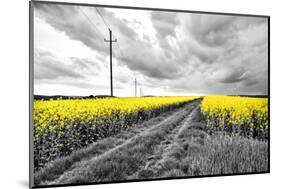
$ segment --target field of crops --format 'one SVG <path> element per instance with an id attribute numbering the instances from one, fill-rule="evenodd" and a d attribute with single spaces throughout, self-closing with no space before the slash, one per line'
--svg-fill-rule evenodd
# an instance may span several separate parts
<path id="1" fill-rule="evenodd" d="M 261 139 L 268 139 L 268 98 L 259 98 L 241 97 L 219 96 L 206 96 L 202 102 L 201 107 L 201 111 L 206 116 L 207 126 L 213 130 L 222 130 L 243 135 L 244 136 Z"/>
<path id="2" fill-rule="evenodd" d="M 107 98 L 40 100 L 34 100 L 34 167 L 36 184 L 57 183 L 55 184 L 78 182 L 83 183 L 135 179 L 175 176 L 190 176 L 219 174 L 242 173 L 254 171 L 263 172 L 268 170 L 268 135 L 269 129 L 268 98 L 229 96 L 208 96 L 204 97 L 153 97 L 131 98 Z"/>
<path id="3" fill-rule="evenodd" d="M 52 100 L 34 100 L 34 146 L 35 168 L 37 169 L 44 166 L 48 162 L 58 157 L 70 154 L 73 151 L 81 148 L 99 139 L 113 135 L 123 129 L 134 126 L 136 124 L 156 116 L 163 112 L 172 110 L 180 107 L 188 102 L 199 97 L 147 97 L 145 98 L 116 98 L 94 99 Z"/>
<path id="4" fill-rule="evenodd" d="M 49 162 L 59 157 L 65 156 L 94 142 L 102 138 L 112 136 L 121 131 L 137 125 L 142 122 L 158 116 L 162 113 L 167 111 L 171 112 L 200 97 L 145 97 L 141 98 L 115 98 L 93 99 L 43 100 L 34 100 L 34 157 L 35 171 L 45 166 Z M 261 140 L 268 140 L 268 98 L 262 98 L 238 97 L 224 96 L 205 96 L 200 105 L 201 114 L 204 119 L 204 129 L 209 131 L 209 133 L 220 131 L 226 132 L 235 135 L 239 135 Z"/>

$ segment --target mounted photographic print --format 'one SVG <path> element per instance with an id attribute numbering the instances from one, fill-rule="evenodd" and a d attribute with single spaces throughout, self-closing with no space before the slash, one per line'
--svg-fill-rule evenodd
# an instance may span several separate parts
<path id="1" fill-rule="evenodd" d="M 30 188 L 125 182 L 217 176 L 265 173 L 269 173 L 269 16 L 176 10 L 53 2 L 31 1 L 30 6 Z"/>

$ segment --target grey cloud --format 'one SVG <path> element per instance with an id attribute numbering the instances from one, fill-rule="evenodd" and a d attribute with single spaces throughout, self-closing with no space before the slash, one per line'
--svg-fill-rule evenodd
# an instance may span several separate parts
<path id="1" fill-rule="evenodd" d="M 36 48 L 34 54 L 34 75 L 35 79 L 40 80 L 63 80 L 65 81 L 70 79 L 83 80 L 89 75 L 99 75 L 99 72 L 101 69 L 100 65 L 96 62 L 87 58 L 70 57 L 69 59 L 62 59 L 50 51 L 45 50 Z"/>
<path id="2" fill-rule="evenodd" d="M 128 21 L 124 20 L 126 19 L 121 19 L 117 18 L 115 14 L 111 12 L 107 11 L 107 9 L 103 8 L 98 8 L 98 10 L 103 16 L 106 21 L 106 22 L 111 29 L 117 29 L 117 31 L 114 31 L 123 36 L 124 36 L 128 37 L 132 39 L 135 39 L 137 37 L 137 33 L 132 29 L 129 27 L 128 26 Z"/>
<path id="3" fill-rule="evenodd" d="M 76 57 L 72 57 L 70 58 L 74 63 L 74 64 L 78 66 L 79 68 L 84 69 L 89 69 L 90 67 L 91 62 L 86 58 L 81 59 Z M 92 65 L 96 65 L 98 64 L 94 64 Z"/>
<path id="4" fill-rule="evenodd" d="M 164 59 L 154 54 L 154 50 L 150 43 L 144 43 L 138 36 L 136 32 L 128 26 L 128 21 L 117 18 L 115 14 L 103 8 L 98 8 L 104 18 L 110 26 L 112 26 L 115 32 L 114 35 L 117 35 L 121 40 L 118 39 L 125 52 L 127 51 L 125 60 L 118 53 L 117 55 L 120 60 L 123 60 L 128 67 L 134 70 L 138 70 L 151 77 L 162 78 L 171 78 L 178 74 L 178 69 L 173 65 L 168 64 L 169 61 Z M 78 7 L 74 6 L 70 6 L 47 4 L 42 4 L 38 3 L 36 6 L 36 10 L 45 21 L 58 30 L 63 32 L 71 38 L 75 40 L 79 40 L 92 49 L 97 50 L 107 55 L 108 47 L 104 44 L 97 31 L 90 28 L 92 27 L 89 23 L 83 16 Z M 155 15 L 154 17 L 160 19 L 164 24 L 164 20 Z M 84 12 L 89 9 L 83 8 Z M 158 23 L 161 28 L 165 27 Z M 96 19 L 102 19 L 97 16 Z M 169 18 L 173 24 L 175 23 Z"/>
<path id="5" fill-rule="evenodd" d="M 93 28 L 94 26 L 90 22 L 86 20 L 87 18 L 83 15 L 82 8 L 80 7 L 68 5 L 61 5 L 49 4 L 39 3 L 35 3 L 35 8 L 36 14 L 43 19 L 49 24 L 56 29 L 64 33 L 74 40 L 78 40 L 94 50 L 105 52 L 106 48 L 103 43 L 103 39 L 97 28 Z"/>
<path id="6" fill-rule="evenodd" d="M 93 75 L 98 76 L 99 74 L 100 66 L 92 61 L 86 58 L 71 57 L 68 61 L 66 59 L 65 61 L 60 58 L 53 53 L 42 49 L 35 49 L 34 56 L 34 79 L 35 83 L 56 84 L 72 86 L 88 89 L 105 89 L 108 87 L 94 81 L 88 78 L 89 75 Z"/>
<path id="7" fill-rule="evenodd" d="M 267 19 L 263 18 L 243 17 L 236 16 L 220 15 L 195 14 L 191 14 L 190 19 L 186 20 L 186 25 L 188 30 L 191 34 L 197 41 L 203 45 L 214 47 L 217 46 L 223 46 L 227 45 L 236 41 L 238 36 L 241 31 L 247 32 L 247 30 L 252 34 L 247 37 L 252 37 L 258 34 L 260 35 L 258 37 L 251 41 L 255 43 L 261 40 L 264 40 L 265 35 L 260 33 L 264 30 L 259 28 L 256 26 L 267 25 Z M 255 30 L 257 31 L 252 31 Z"/>
<path id="8" fill-rule="evenodd" d="M 35 49 L 34 58 L 34 75 L 35 79 L 44 79 L 55 80 L 62 77 L 73 78 L 83 78 L 83 75 L 76 71 L 72 67 L 67 64 L 66 64 L 59 59 L 53 54 L 51 52 L 45 51 L 39 49 Z"/>
<path id="9" fill-rule="evenodd" d="M 158 34 L 163 38 L 170 35 L 173 36 L 175 36 L 175 26 L 179 23 L 176 16 L 177 16 L 177 13 L 171 12 L 159 12 L 153 11 L 155 12 L 151 12 L 151 20 Z"/>
<path id="10" fill-rule="evenodd" d="M 197 57 L 201 60 L 202 63 L 211 64 L 215 61 L 221 56 L 222 50 L 217 49 L 213 48 L 207 48 L 205 49 L 200 46 L 195 46 L 191 44 L 190 43 L 189 48 L 190 54 Z"/>
<path id="11" fill-rule="evenodd" d="M 210 83 L 214 91 L 222 90 L 223 92 L 224 85 L 238 84 L 242 82 L 248 85 L 255 85 L 255 83 L 263 82 L 265 81 L 256 81 L 256 79 L 252 79 L 256 69 L 260 69 L 253 65 L 249 65 L 243 63 L 243 59 L 248 58 L 252 59 L 254 56 L 259 57 L 259 55 L 255 55 L 250 53 L 246 54 L 244 53 L 251 50 L 250 42 L 249 44 L 243 42 L 238 38 L 238 34 L 244 36 L 245 29 L 248 29 L 254 32 L 256 27 L 257 27 L 264 22 L 256 22 L 244 21 L 243 18 L 220 16 L 216 16 L 211 20 L 204 18 L 199 24 L 200 27 L 196 28 L 197 34 L 207 34 L 211 32 L 213 36 L 221 37 L 222 41 L 216 44 L 211 41 L 221 41 L 218 39 L 202 38 L 201 40 L 195 37 L 191 40 L 186 38 L 176 39 L 180 49 L 175 49 L 169 48 L 169 45 L 166 40 L 159 38 L 163 43 L 161 44 L 163 48 L 162 50 L 163 54 L 155 54 L 154 49 L 150 49 L 148 46 L 130 43 L 135 48 L 131 50 L 139 53 L 131 53 L 135 56 L 130 56 L 129 50 L 125 60 L 126 65 L 133 70 L 137 70 L 149 77 L 161 80 L 165 79 L 173 81 L 168 86 L 175 86 L 178 79 L 186 75 L 190 75 L 189 80 L 193 77 L 195 72 L 197 72 L 199 76 L 196 76 L 197 82 L 194 80 L 193 82 L 204 88 L 208 84 L 199 85 L 205 79 L 210 80 Z M 211 64 L 217 65 L 215 69 L 218 71 L 214 76 L 208 77 L 212 70 Z M 184 84 L 192 86 L 194 90 L 200 90 L 195 86 L 186 81 L 187 79 L 180 85 L 184 88 Z M 192 59 L 196 59 L 197 63 L 192 65 Z M 256 60 L 256 64 L 259 65 L 260 60 Z M 266 36 L 260 35 L 262 37 L 266 40 Z M 258 39 L 254 38 L 250 41 L 255 41 Z M 247 70 L 249 74 L 245 75 Z M 222 86 L 217 88 L 213 86 Z M 168 35 L 165 31 L 164 35 Z M 170 34 L 173 34 L 172 29 Z M 177 56 L 171 56 L 171 54 L 175 55 Z"/>
<path id="12" fill-rule="evenodd" d="M 253 18 L 219 15 L 209 15 L 182 13 L 178 13 L 152 12 L 150 17 L 152 25 L 156 32 L 156 43 L 159 44 L 160 48 L 151 40 L 153 36 L 147 36 L 139 37 L 138 30 L 132 27 L 130 21 L 118 17 L 117 13 L 112 13 L 109 8 L 99 8 L 99 10 L 114 32 L 115 37 L 117 37 L 123 56 L 120 55 L 119 50 L 114 51 L 114 58 L 118 59 L 118 66 L 126 66 L 129 70 L 134 71 L 142 75 L 145 79 L 143 85 L 153 88 L 156 87 L 166 87 L 170 90 L 193 92 L 202 92 L 212 94 L 217 94 L 221 93 L 226 94 L 234 93 L 238 94 L 263 93 L 267 92 L 267 38 L 267 24 L 266 19 L 260 18 Z M 108 56 L 108 46 L 104 44 L 99 34 L 91 29 L 92 27 L 78 10 L 78 8 L 73 6 L 64 6 L 63 8 L 57 5 L 47 6 L 36 6 L 36 9 L 44 20 L 58 30 L 64 33 L 74 40 L 79 40 L 89 47 L 99 52 L 98 58 L 103 61 L 105 56 Z M 92 61 L 87 59 L 81 59 L 71 58 L 72 63 L 79 70 L 99 70 L 99 66 L 95 67 Z M 72 70 L 68 70 L 64 73 L 69 77 L 80 77 L 82 76 Z M 105 29 L 101 20 L 96 13 L 95 21 L 98 27 Z M 126 77 L 116 77 L 116 80 L 122 84 L 126 83 Z M 62 70 L 53 68 L 51 63 L 48 67 L 48 69 Z M 42 52 L 45 57 L 49 57 L 48 52 Z M 85 10 L 90 12 L 91 8 L 85 8 Z M 173 46 L 169 41 L 173 39 Z M 53 62 L 57 61 L 52 59 Z M 60 72 L 58 71 L 51 74 Z"/>
<path id="13" fill-rule="evenodd" d="M 153 53 L 154 50 L 145 46 L 142 44 L 134 44 L 134 48 L 132 49 L 128 49 L 127 52 L 127 56 L 122 59 L 125 65 L 128 67 L 132 70 L 140 72 L 147 76 L 152 78 L 165 79 L 171 79 L 177 77 L 181 74 L 181 70 L 176 63 L 170 62 L 161 56 L 157 56 L 159 55 Z"/>
<path id="14" fill-rule="evenodd" d="M 82 58 L 72 57 L 70 58 L 73 63 L 74 67 L 79 70 L 81 71 L 93 73 L 98 74 L 98 73 L 101 69 L 101 66 L 95 61 L 91 60 L 87 58 Z"/>
<path id="15" fill-rule="evenodd" d="M 202 66 L 204 62 L 210 65 L 203 67 L 204 71 L 200 69 L 199 71 L 209 84 L 206 84 L 201 87 L 205 87 L 207 92 L 211 93 L 220 92 L 241 94 L 264 93 L 267 89 L 267 71 L 261 71 L 263 70 L 267 70 L 267 41 L 268 37 L 267 32 L 267 24 L 266 19 L 262 18 L 232 17 L 224 16 L 194 15 L 191 18 L 186 20 L 188 28 L 187 32 L 190 33 L 194 40 L 189 41 L 189 45 L 182 49 L 188 49 L 191 56 L 199 59 Z M 212 86 L 209 90 L 208 86 Z"/>
<path id="16" fill-rule="evenodd" d="M 249 87 L 250 86 L 257 84 L 258 82 L 255 77 L 255 79 L 249 78 L 251 79 L 249 79 L 244 82 L 245 86 Z"/>
<path id="17" fill-rule="evenodd" d="M 195 38 L 201 43 L 205 45 L 212 46 L 219 46 L 224 44 L 228 42 L 233 36 L 232 28 L 232 24 L 235 20 L 237 17 L 232 16 L 228 16 L 200 14 L 191 14 L 190 19 L 189 21 L 188 19 L 187 25 L 188 29 Z"/>
<path id="18" fill-rule="evenodd" d="M 235 83 L 243 80 L 246 79 L 244 74 L 245 74 L 245 70 L 242 68 L 231 68 L 229 69 L 224 71 L 220 73 L 220 72 L 216 74 L 222 74 L 220 75 L 219 76 L 219 81 L 223 83 Z"/>
<path id="19" fill-rule="evenodd" d="M 171 12 L 159 12 L 153 11 L 155 12 L 151 12 L 151 20 L 154 27 L 157 33 L 156 36 L 160 45 L 161 48 L 167 58 L 171 58 L 173 56 L 174 52 L 168 41 L 167 37 L 169 36 L 172 37 L 176 37 L 176 35 L 175 31 L 176 27 L 179 23 L 179 21 L 177 19 L 177 13 Z"/>
<path id="20" fill-rule="evenodd" d="M 114 19 L 112 25 L 116 25 L 118 29 L 122 35 L 127 36 L 134 39 L 137 35 L 137 33 L 132 29 L 127 26 L 127 23 L 129 23 L 125 20 Z"/>

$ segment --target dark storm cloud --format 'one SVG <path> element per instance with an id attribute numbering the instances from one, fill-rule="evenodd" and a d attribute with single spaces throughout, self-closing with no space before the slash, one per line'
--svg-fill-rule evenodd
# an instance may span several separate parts
<path id="1" fill-rule="evenodd" d="M 205 45 L 212 46 L 216 46 L 223 45 L 233 38 L 234 33 L 233 35 L 232 29 L 233 25 L 232 24 L 235 20 L 237 17 L 232 16 L 210 15 L 205 15 L 191 14 L 190 20 L 188 21 L 187 25 L 190 32 L 194 37 L 197 40 L 201 43 Z"/>
<path id="2" fill-rule="evenodd" d="M 204 70 L 204 74 L 202 73 L 206 83 L 202 87 L 208 93 L 214 93 L 239 94 L 250 94 L 254 93 L 259 94 L 267 94 L 267 81 L 268 75 L 267 70 L 268 62 L 267 39 L 268 41 L 267 18 L 259 18 L 239 17 L 215 15 L 193 15 L 184 21 L 187 27 L 186 31 L 190 34 L 191 38 L 188 47 L 190 54 L 200 60 L 202 65 L 208 63 L 208 66 L 203 66 Z"/>
<path id="3" fill-rule="evenodd" d="M 177 17 L 177 13 L 167 12 L 168 13 L 162 12 L 158 12 L 154 11 L 156 12 L 151 12 L 151 20 L 155 29 L 156 29 L 158 35 L 164 38 L 167 36 L 175 36 L 175 27 L 178 23 Z"/>
<path id="4" fill-rule="evenodd" d="M 257 78 L 252 79 L 251 77 L 250 79 L 249 79 L 244 82 L 245 86 L 250 87 L 248 86 L 252 86 L 258 83 L 258 82 Z"/>
<path id="5" fill-rule="evenodd" d="M 123 63 L 125 65 L 132 70 L 135 71 L 139 72 L 149 77 L 161 79 L 171 79 L 177 77 L 178 77 L 181 72 L 180 68 L 175 64 L 171 62 L 160 54 L 157 54 L 152 47 L 150 47 L 145 44 L 134 42 L 129 43 L 135 48 L 128 47 L 130 46 L 124 48 L 126 53 L 126 57 L 120 57 L 120 59 Z"/>
<path id="6" fill-rule="evenodd" d="M 149 50 L 147 53 L 148 55 L 145 54 L 141 55 L 139 54 L 135 56 L 131 56 L 127 58 L 122 59 L 126 65 L 127 66 L 133 71 L 137 71 L 147 76 L 152 78 L 165 79 L 170 79 L 177 78 L 181 73 L 181 71 L 179 67 L 171 62 L 170 63 L 166 60 L 161 61 L 160 57 L 149 55 Z"/>
<path id="7" fill-rule="evenodd" d="M 103 52 L 107 50 L 103 43 L 103 39 L 101 35 L 95 26 L 85 19 L 87 19 L 84 14 L 86 10 L 83 11 L 81 7 L 66 5 L 45 4 L 43 3 L 35 3 L 35 8 L 36 14 L 44 20 L 53 27 L 58 30 L 64 33 L 74 40 L 78 40 L 94 50 L 97 50 Z"/>
<path id="8" fill-rule="evenodd" d="M 129 25 L 127 20 L 118 18 L 115 14 L 110 12 L 105 9 L 98 8 L 109 25 L 114 29 L 116 34 L 119 38 L 119 42 L 121 45 L 122 51 L 126 53 L 124 57 L 117 53 L 117 55 L 122 62 L 129 68 L 134 71 L 137 71 L 149 77 L 161 79 L 171 79 L 177 77 L 180 73 L 180 69 L 172 63 L 169 63 L 169 59 L 166 59 L 162 54 L 158 54 L 155 50 L 150 41 L 148 36 L 144 35 L 144 41 L 138 36 L 137 31 L 132 29 Z M 157 31 L 157 36 L 164 50 L 170 48 L 168 43 L 164 39 L 161 41 L 161 36 L 165 37 L 169 35 L 175 35 L 174 30 L 173 32 L 174 27 L 177 23 L 174 18 L 170 18 L 176 14 L 157 15 L 157 13 L 152 13 L 152 17 Z M 170 23 L 166 24 L 163 20 L 168 19 Z"/>
<path id="9" fill-rule="evenodd" d="M 154 27 L 157 33 L 156 36 L 160 45 L 161 48 L 167 58 L 172 58 L 173 54 L 173 52 L 172 48 L 169 43 L 167 37 L 176 37 L 176 35 L 175 31 L 176 27 L 179 23 L 177 19 L 177 13 L 171 12 L 151 12 L 151 20 Z"/>
<path id="10" fill-rule="evenodd" d="M 101 14 L 106 22 L 107 26 L 111 28 L 112 29 L 117 29 L 118 34 L 122 35 L 123 36 L 130 37 L 128 38 L 134 39 L 137 35 L 137 34 L 134 30 L 129 27 L 128 26 L 128 21 L 124 19 L 121 19 L 117 18 L 115 14 L 106 10 L 107 9 L 101 8 L 97 8 L 98 10 Z"/>
<path id="11" fill-rule="evenodd" d="M 231 67 L 233 68 L 229 68 L 221 70 L 220 70 L 217 72 L 215 74 L 218 79 L 219 82 L 224 83 L 235 83 L 246 79 L 245 76 L 246 71 L 242 68 L 235 68 Z"/>
<path id="12" fill-rule="evenodd" d="M 189 55 L 194 56 L 201 60 L 202 63 L 205 64 L 211 64 L 221 56 L 221 51 L 220 49 L 208 48 L 202 48 L 201 44 L 193 45 L 195 44 L 189 44 L 188 48 L 189 52 Z"/>
<path id="13" fill-rule="evenodd" d="M 178 39 L 175 35 L 175 29 L 179 24 L 177 19 L 181 19 L 177 15 L 171 16 L 167 20 L 168 24 L 159 24 L 159 22 L 166 22 L 162 18 L 166 18 L 168 14 L 158 13 L 156 17 L 152 18 L 153 25 L 157 32 L 156 36 L 160 45 L 162 53 L 157 52 L 144 44 L 139 44 L 129 43 L 134 47 L 133 50 L 139 53 L 133 53 L 130 57 L 130 50 L 126 51 L 128 53 L 125 61 L 128 67 L 141 72 L 149 78 L 156 78 L 155 85 L 160 85 L 159 80 L 162 86 L 167 86 L 171 89 L 179 89 L 191 92 L 195 91 L 199 92 L 219 94 L 224 92 L 227 94 L 249 94 L 254 91 L 260 94 L 265 94 L 267 91 L 266 87 L 267 79 L 267 72 L 260 70 L 265 70 L 267 66 L 267 49 L 265 43 L 267 43 L 267 27 L 265 19 L 261 19 L 257 18 L 253 19 L 238 17 L 199 15 L 195 15 L 188 19 L 190 25 L 197 27 L 193 28 L 188 27 L 186 34 L 190 33 L 190 37 L 180 36 Z M 170 44 L 167 39 L 167 36 L 173 36 L 179 48 L 171 48 Z M 166 54 L 167 50 L 169 52 L 168 57 Z M 161 26 L 157 28 L 157 23 Z"/>
<path id="14" fill-rule="evenodd" d="M 216 15 L 147 11 L 155 34 L 148 33 L 140 34 L 141 32 L 133 26 L 134 24 L 143 25 L 139 20 L 137 24 L 128 19 L 119 17 L 117 13 L 108 8 L 98 8 L 109 26 L 113 31 L 113 35 L 117 38 L 120 49 L 114 43 L 114 56 L 118 61 L 118 65 L 127 67 L 130 70 L 142 74 L 144 78 L 144 84 L 150 87 L 157 86 L 165 87 L 171 90 L 181 90 L 187 92 L 201 92 L 211 94 L 248 94 L 252 93 L 263 94 L 267 93 L 268 42 L 267 19 L 221 15 Z M 104 61 L 104 57 L 108 55 L 108 46 L 104 44 L 103 39 L 97 31 L 101 30 L 108 35 L 108 32 L 101 19 L 97 13 L 94 7 L 90 8 L 83 7 L 83 10 L 89 13 L 97 28 L 93 29 L 91 24 L 87 21 L 77 6 L 37 4 L 36 7 L 40 17 L 57 30 L 63 32 L 73 40 L 78 40 L 92 49 L 101 53 L 101 56 L 97 57 Z M 94 71 L 99 69 L 98 66 L 94 68 L 89 60 L 72 58 L 72 63 L 80 70 L 86 70 L 90 68 Z M 57 75 L 61 70 L 53 65 L 57 60 L 51 60 L 53 61 L 49 66 L 43 65 L 49 69 L 58 70 L 45 77 L 55 77 L 51 74 Z M 82 77 L 76 71 L 66 69 L 65 75 L 72 77 Z M 43 57 L 52 57 L 46 52 L 41 52 Z M 120 83 L 126 83 L 126 78 L 119 78 Z"/>
<path id="15" fill-rule="evenodd" d="M 112 35 L 118 36 L 123 48 L 123 51 L 127 52 L 125 58 L 117 54 L 118 58 L 123 61 L 124 64 L 133 70 L 142 72 L 144 74 L 150 77 L 165 79 L 176 77 L 179 73 L 179 69 L 172 64 L 168 63 L 170 61 L 159 55 L 154 53 L 154 50 L 150 43 L 142 41 L 134 30 L 128 26 L 128 20 L 117 18 L 115 14 L 99 7 L 98 10 L 102 15 L 108 25 L 113 28 L 115 33 Z M 108 47 L 104 44 L 97 30 L 103 30 L 107 32 L 105 26 L 101 25 L 99 29 L 93 30 L 92 27 L 81 12 L 77 6 L 70 6 L 46 4 L 41 4 L 37 3 L 35 7 L 40 17 L 57 30 L 63 32 L 71 38 L 75 40 L 79 40 L 87 46 L 95 50 L 103 52 L 107 55 Z M 174 35 L 173 27 L 176 22 L 171 16 L 165 14 L 165 19 L 169 19 L 170 24 L 163 24 L 165 23 L 161 15 L 153 14 L 153 16 L 159 35 Z M 94 23 L 103 22 L 96 12 Z M 85 12 L 89 9 L 83 8 L 84 12 Z M 92 11 L 97 11 L 93 8 L 91 8 Z M 168 49 L 168 46 L 164 47 Z"/>

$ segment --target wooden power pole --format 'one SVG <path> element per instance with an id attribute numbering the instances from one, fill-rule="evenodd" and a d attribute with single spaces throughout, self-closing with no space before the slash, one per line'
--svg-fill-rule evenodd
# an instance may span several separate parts
<path id="1" fill-rule="evenodd" d="M 110 44 L 110 82 L 111 96 L 113 96 L 113 86 L 112 71 L 112 42 L 117 42 L 117 39 L 112 40 L 112 32 L 109 28 L 109 38 L 110 36 L 109 40 L 104 39 L 104 42 L 109 42 Z"/>

